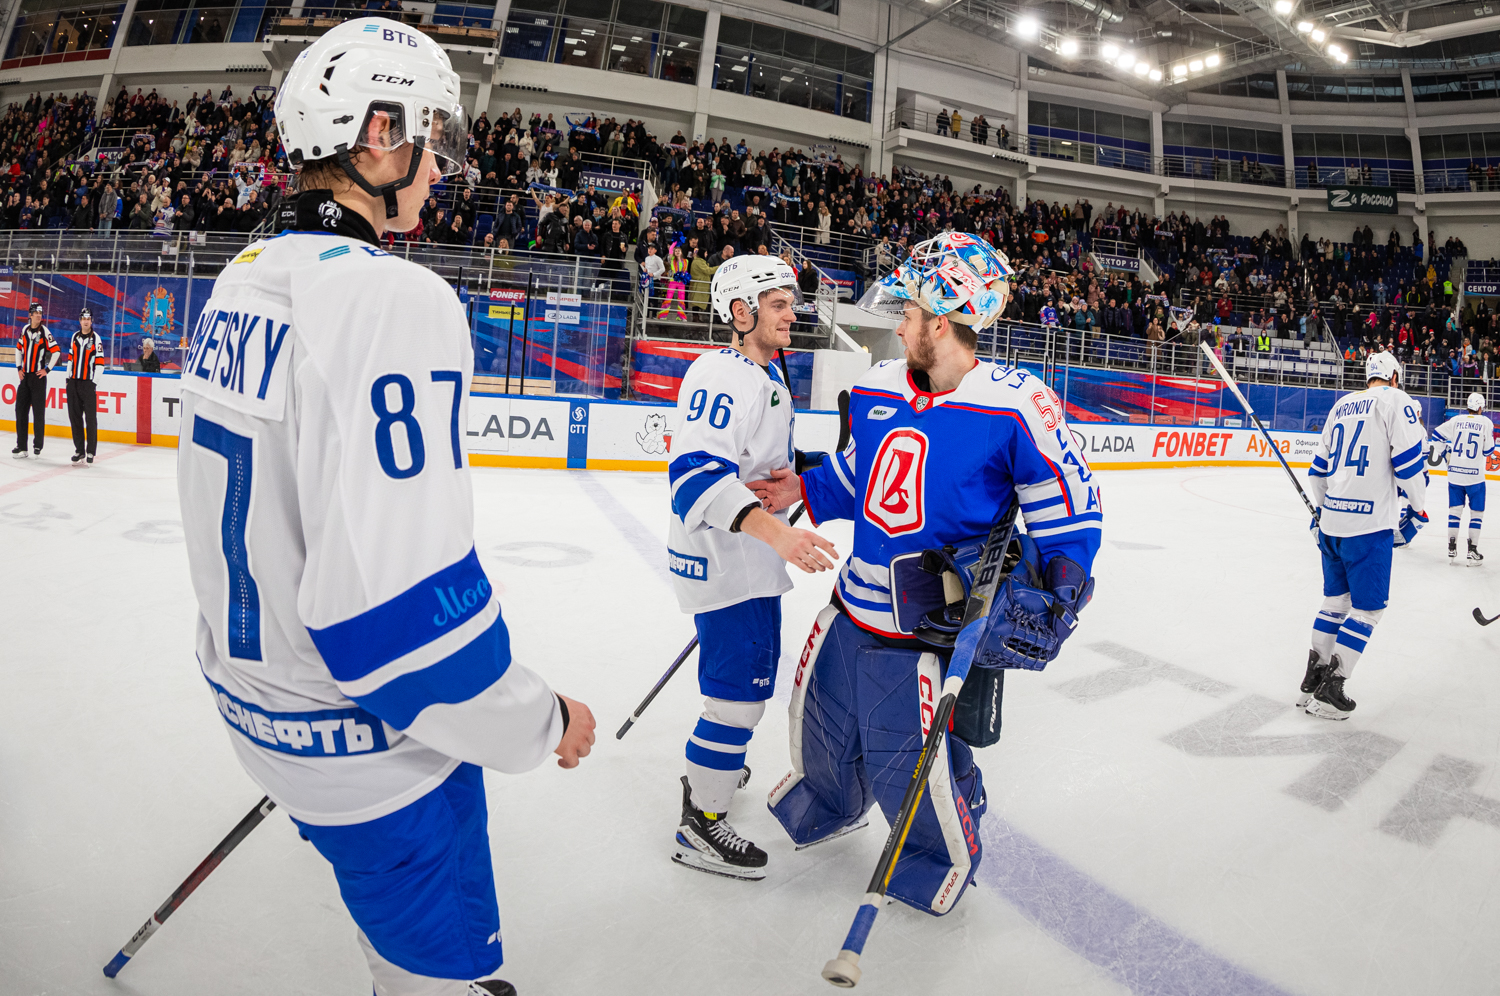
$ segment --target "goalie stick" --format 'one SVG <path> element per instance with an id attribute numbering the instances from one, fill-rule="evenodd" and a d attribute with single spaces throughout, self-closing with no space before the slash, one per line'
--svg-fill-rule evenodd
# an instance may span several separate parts
<path id="1" fill-rule="evenodd" d="M 669 667 L 665 673 L 618 731 L 616 735 L 617 740 L 622 739 L 662 689 L 675 674 L 685 660 L 699 644 L 696 635 Z M 842 391 L 838 398 L 840 418 L 840 431 L 836 453 L 841 453 L 847 447 L 850 434 L 848 412 L 850 401 L 849 391 Z M 805 503 L 794 511 L 788 521 L 789 525 L 795 525 L 806 509 Z"/>
<path id="2" fill-rule="evenodd" d="M 1211 363 L 1226 386 L 1233 394 L 1256 427 L 1262 434 L 1270 448 L 1277 458 L 1308 510 L 1315 520 L 1320 518 L 1319 510 L 1312 502 L 1279 449 L 1219 359 L 1207 342 L 1200 341 L 1200 347 Z"/>
<path id="3" fill-rule="evenodd" d="M 1473 611 L 1473 616 L 1476 622 L 1482 626 L 1487 626 L 1500 619 L 1500 615 L 1489 617 L 1484 616 L 1480 609 L 1477 606 Z"/>
<path id="4" fill-rule="evenodd" d="M 991 529 L 965 609 L 962 627 L 958 633 L 943 683 L 941 699 L 929 727 L 915 768 L 898 813 L 891 821 L 890 833 L 865 895 L 838 956 L 825 965 L 821 977 L 838 987 L 853 988 L 863 974 L 857 964 L 881 906 L 925 789 L 941 738 L 947 731 L 956 700 L 970 670 L 988 621 L 990 604 L 1007 575 L 1004 564 L 1019 508 L 1019 499 L 1015 497 Z"/>
<path id="5" fill-rule="evenodd" d="M 135 933 L 126 944 L 102 970 L 106 977 L 115 978 L 119 972 L 161 926 L 244 839 L 276 806 L 268 797 L 263 797 L 256 805 L 209 854 Z"/>

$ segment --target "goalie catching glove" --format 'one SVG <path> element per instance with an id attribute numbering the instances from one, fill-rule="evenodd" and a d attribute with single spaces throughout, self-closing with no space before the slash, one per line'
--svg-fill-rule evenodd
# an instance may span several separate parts
<path id="1" fill-rule="evenodd" d="M 1041 670 L 1057 656 L 1061 646 L 1077 627 L 1078 615 L 1091 599 L 1095 584 L 1078 563 L 1058 554 L 1043 566 L 1034 540 L 1023 534 L 1012 538 L 1003 567 L 1009 575 L 991 602 L 987 625 L 974 660 L 975 667 Z M 950 546 L 895 558 L 890 565 L 897 630 L 941 649 L 951 648 L 962 625 L 965 605 L 973 584 L 972 567 L 978 560 L 982 545 L 977 543 L 958 548 Z"/>

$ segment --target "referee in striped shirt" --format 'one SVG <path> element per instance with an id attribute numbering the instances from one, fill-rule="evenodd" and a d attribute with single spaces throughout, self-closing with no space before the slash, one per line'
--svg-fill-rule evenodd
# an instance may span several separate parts
<path id="1" fill-rule="evenodd" d="M 47 376 L 60 351 L 51 333 L 42 322 L 43 309 L 41 303 L 33 303 L 29 310 L 29 322 L 17 334 L 15 346 L 18 380 L 15 403 L 15 415 L 17 443 L 11 454 L 16 459 L 26 459 L 26 439 L 29 415 L 34 427 L 33 443 L 35 455 L 39 457 L 42 451 L 45 435 L 45 411 L 47 388 Z"/>
<path id="2" fill-rule="evenodd" d="M 66 388 L 68 409 L 75 451 L 70 461 L 75 464 L 86 459 L 88 464 L 93 463 L 97 447 L 97 400 L 95 379 L 99 362 L 99 342 L 97 334 L 93 331 L 91 310 L 86 307 L 81 310 L 79 318 L 80 330 L 71 340 Z"/>

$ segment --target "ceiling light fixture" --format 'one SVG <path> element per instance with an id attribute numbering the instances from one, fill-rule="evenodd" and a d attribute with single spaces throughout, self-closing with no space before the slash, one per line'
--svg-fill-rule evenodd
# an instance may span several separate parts
<path id="1" fill-rule="evenodd" d="M 1213 53 L 1206 56 L 1204 62 L 1207 67 L 1212 68 L 1219 66 L 1220 62 L 1220 57 L 1217 53 Z"/>
<path id="2" fill-rule="evenodd" d="M 1160 82 L 1163 77 L 1162 71 L 1158 69 L 1151 69 L 1149 73 L 1149 79 L 1153 82 Z"/>
<path id="3" fill-rule="evenodd" d="M 1015 29 L 1015 33 L 1024 38 L 1033 38 L 1037 35 L 1039 26 L 1037 21 L 1033 18 L 1029 17 L 1023 17 L 1016 22 Z"/>
<path id="4" fill-rule="evenodd" d="M 1314 25 L 1308 21 L 1300 21 L 1296 26 L 1296 30 L 1300 33 L 1307 33 L 1313 30 Z"/>
<path id="5" fill-rule="evenodd" d="M 1113 60 L 1120 54 L 1120 49 L 1115 45 L 1111 43 L 1106 43 L 1100 48 L 1100 53 L 1103 58 L 1107 60 Z"/>
<path id="6" fill-rule="evenodd" d="M 1203 63 L 1202 60 L 1195 59 L 1188 62 L 1188 68 L 1191 72 L 1196 73 L 1202 71 L 1203 67 Z"/>
<path id="7" fill-rule="evenodd" d="M 1079 50 L 1079 44 L 1075 39 L 1064 39 L 1060 42 L 1059 49 L 1060 54 L 1067 56 L 1073 56 L 1077 54 Z"/>
<path id="8" fill-rule="evenodd" d="M 1145 62 L 1138 62 L 1134 67 L 1134 71 L 1137 75 L 1141 75 L 1143 76 L 1147 74 L 1150 68 Z"/>
<path id="9" fill-rule="evenodd" d="M 1186 76 L 1188 72 L 1187 66 L 1179 64 L 1173 67 L 1172 72 L 1174 78 L 1181 78 Z"/>
<path id="10" fill-rule="evenodd" d="M 1129 70 L 1135 65 L 1136 59 L 1133 53 L 1129 52 L 1124 52 L 1116 62 L 1117 67 L 1123 70 Z"/>
<path id="11" fill-rule="evenodd" d="M 1327 36 L 1321 29 L 1314 28 L 1311 32 L 1310 36 L 1315 43 L 1320 44 L 1324 41 Z"/>
<path id="12" fill-rule="evenodd" d="M 1294 8 L 1294 3 L 1290 0 L 1276 0 L 1274 7 L 1276 13 L 1283 16 L 1290 15 Z"/>

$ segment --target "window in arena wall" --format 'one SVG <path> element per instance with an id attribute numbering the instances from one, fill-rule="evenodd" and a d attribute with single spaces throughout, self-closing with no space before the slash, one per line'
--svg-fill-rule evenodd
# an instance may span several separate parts
<path id="1" fill-rule="evenodd" d="M 1035 155 L 1141 172 L 1151 172 L 1151 140 L 1149 119 L 1119 113 L 1035 100 L 1028 103 L 1028 135 Z"/>
<path id="2" fill-rule="evenodd" d="M 1287 73 L 1288 100 L 1308 100 L 1324 102 L 1404 103 L 1405 97 L 1400 76 L 1325 76 Z"/>
<path id="3" fill-rule="evenodd" d="M 26 0 L 22 4 L 4 56 L 8 59 L 13 58 L 52 55 L 107 48 L 111 46 L 124 3 L 98 4 L 57 8 L 56 0 Z"/>
<path id="4" fill-rule="evenodd" d="M 1424 172 L 1431 174 L 1442 172 L 1457 176 L 1465 173 L 1471 163 L 1483 168 L 1493 165 L 1500 167 L 1500 130 L 1487 132 L 1472 132 L 1448 134 L 1421 134 L 1419 140 Z"/>
<path id="5" fill-rule="evenodd" d="M 1410 144 L 1405 134 L 1358 134 L 1293 132 L 1293 150 L 1296 186 L 1304 188 L 1363 183 L 1367 169 L 1370 184 L 1412 191 L 1414 183 Z"/>
<path id="6" fill-rule="evenodd" d="M 633 74 L 689 84 L 696 82 L 707 13 L 655 0 L 518 0 L 506 20 L 502 50 L 503 57 L 544 61 Z"/>
<path id="7" fill-rule="evenodd" d="M 717 89 L 817 110 L 863 121 L 869 121 L 874 61 L 872 53 L 836 42 L 765 24 L 726 17 L 721 19 L 712 83 Z"/>

